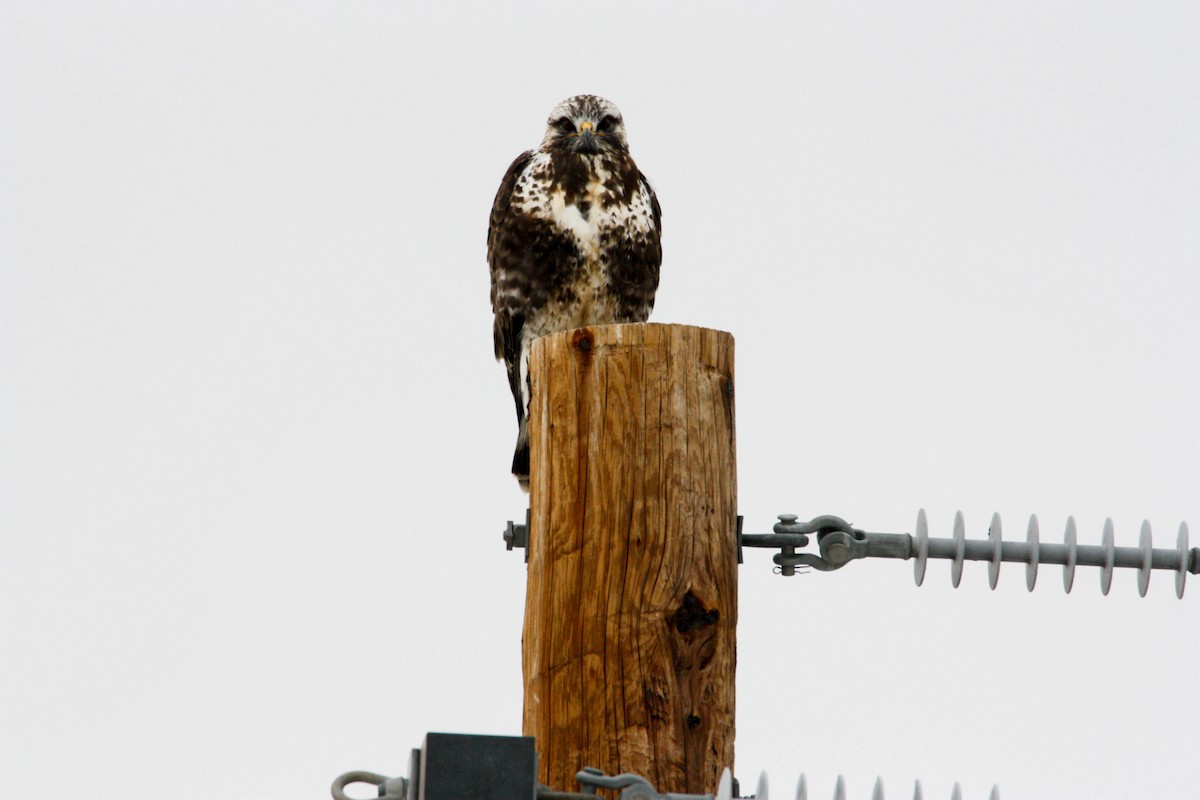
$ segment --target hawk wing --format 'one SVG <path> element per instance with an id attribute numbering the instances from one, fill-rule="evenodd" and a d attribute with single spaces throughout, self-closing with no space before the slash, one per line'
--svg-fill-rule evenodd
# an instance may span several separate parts
<path id="1" fill-rule="evenodd" d="M 653 222 L 656 235 L 655 239 L 656 247 L 656 251 L 654 260 L 656 264 L 661 264 L 661 248 L 659 239 L 661 236 L 661 209 L 655 193 L 646 176 L 639 169 L 638 174 L 639 184 L 646 192 L 650 198 Z M 657 274 L 657 265 L 654 272 Z"/>
<path id="2" fill-rule="evenodd" d="M 635 321 L 645 321 L 653 307 L 659 280 L 662 257 L 661 238 L 661 209 L 655 193 L 647 178 L 638 170 L 638 189 L 648 198 L 653 230 L 640 235 L 631 231 L 629 278 L 617 286 L 625 286 L 628 306 L 639 308 Z"/>
<path id="3" fill-rule="evenodd" d="M 494 348 L 496 359 L 504 359 L 517 407 L 518 420 L 522 417 L 519 368 L 521 338 L 530 287 L 530 270 L 527 264 L 533 232 L 530 222 L 520 210 L 513 208 L 515 187 L 520 177 L 532 161 L 534 153 L 528 150 L 513 161 L 502 180 L 491 210 L 488 234 L 488 258 L 491 280 L 490 298 L 494 314 Z"/>

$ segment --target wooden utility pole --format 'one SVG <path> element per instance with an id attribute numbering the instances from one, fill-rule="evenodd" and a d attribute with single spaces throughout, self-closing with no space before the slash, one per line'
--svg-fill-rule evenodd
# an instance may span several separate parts
<path id="1" fill-rule="evenodd" d="M 531 465 L 528 582 L 523 646 L 525 735 L 536 736 L 540 781 L 555 789 L 574 789 L 574 774 L 586 764 L 613 774 L 632 771 L 646 777 L 660 792 L 712 793 L 723 768 L 733 766 L 736 597 L 736 475 L 733 390 L 733 339 L 729 333 L 680 325 L 630 324 L 592 327 L 563 332 L 534 341 L 531 353 Z"/>

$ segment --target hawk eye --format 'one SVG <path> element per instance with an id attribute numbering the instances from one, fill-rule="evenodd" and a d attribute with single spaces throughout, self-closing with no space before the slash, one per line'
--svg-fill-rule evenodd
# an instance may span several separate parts
<path id="1" fill-rule="evenodd" d="M 610 115 L 605 115 L 600 121 L 596 129 L 601 132 L 609 132 L 616 126 L 616 119 Z"/>
<path id="2" fill-rule="evenodd" d="M 565 133 L 575 133 L 575 125 L 569 117 L 561 117 L 555 122 L 555 126 L 561 131 Z"/>

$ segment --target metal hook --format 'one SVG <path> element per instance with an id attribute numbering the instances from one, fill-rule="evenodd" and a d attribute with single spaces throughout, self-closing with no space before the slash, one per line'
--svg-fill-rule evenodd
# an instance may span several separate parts
<path id="1" fill-rule="evenodd" d="M 343 774 L 334 780 L 331 786 L 331 794 L 334 800 L 356 800 L 346 795 L 345 789 L 349 784 L 362 783 L 374 785 L 379 793 L 377 797 L 386 800 L 405 800 L 407 793 L 408 783 L 405 778 L 394 778 L 367 771 L 352 771 Z"/>

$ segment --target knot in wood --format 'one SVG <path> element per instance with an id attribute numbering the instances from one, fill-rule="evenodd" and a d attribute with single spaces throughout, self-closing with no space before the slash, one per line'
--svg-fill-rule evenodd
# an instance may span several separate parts
<path id="1" fill-rule="evenodd" d="M 720 613 L 718 609 L 707 610 L 699 600 L 689 591 L 685 595 L 681 604 L 674 613 L 674 622 L 676 629 L 679 633 L 686 633 L 715 624 L 720 619 Z"/>
<path id="2" fill-rule="evenodd" d="M 579 329 L 572 335 L 572 343 L 574 347 L 583 353 L 590 353 L 593 346 L 593 337 L 590 331 L 586 329 Z"/>

